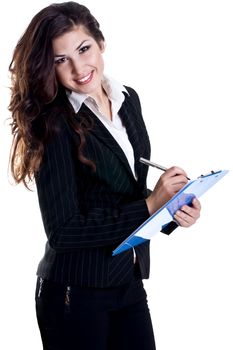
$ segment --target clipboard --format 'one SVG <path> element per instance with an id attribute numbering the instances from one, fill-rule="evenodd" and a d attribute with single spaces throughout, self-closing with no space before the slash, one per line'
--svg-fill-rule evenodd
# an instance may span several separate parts
<path id="1" fill-rule="evenodd" d="M 229 172 L 228 170 L 220 170 L 218 171 L 212 171 L 208 174 L 199 176 L 196 180 L 191 180 L 176 194 L 163 206 L 159 210 L 153 214 L 144 222 L 114 250 L 113 249 L 112 255 L 114 256 L 122 252 L 132 248 L 151 239 L 154 235 L 162 230 L 165 226 L 171 222 L 176 211 L 181 208 L 184 204 L 190 205 L 192 201 L 195 197 L 198 198 L 207 191 L 213 186 Z"/>

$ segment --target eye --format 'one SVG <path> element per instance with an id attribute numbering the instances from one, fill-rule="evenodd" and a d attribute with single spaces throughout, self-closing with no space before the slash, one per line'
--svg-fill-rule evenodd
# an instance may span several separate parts
<path id="1" fill-rule="evenodd" d="M 66 57 L 60 57 L 62 58 L 55 59 L 54 63 L 57 64 L 61 64 L 66 62 L 68 58 Z"/>
<path id="2" fill-rule="evenodd" d="M 91 45 L 87 45 L 85 46 L 84 46 L 79 49 L 79 53 L 81 54 L 88 50 L 89 50 L 90 46 Z"/>

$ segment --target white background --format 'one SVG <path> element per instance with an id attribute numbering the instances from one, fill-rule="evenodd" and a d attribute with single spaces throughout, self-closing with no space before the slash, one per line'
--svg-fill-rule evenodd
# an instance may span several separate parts
<path id="1" fill-rule="evenodd" d="M 177 165 L 183 167 L 192 179 L 213 169 L 229 169 L 230 173 L 211 190 L 202 197 L 202 215 L 197 224 L 189 229 L 178 229 L 168 237 L 160 233 L 151 241 L 151 279 L 145 282 L 156 338 L 157 350 L 233 350 L 233 295 L 232 272 L 233 263 L 232 244 L 232 197 L 233 163 L 232 150 L 233 146 L 231 121 L 233 112 L 233 48 L 232 44 L 233 24 L 232 0 L 167 0 L 135 1 L 83 0 L 83 4 L 89 7 L 99 21 L 106 40 L 106 50 L 105 54 L 106 72 L 125 84 L 134 87 L 140 96 L 144 117 L 152 143 L 152 160 L 165 166 Z M 33 16 L 50 1 L 13 1 L 5 3 L 0 15 L 1 56 L 0 75 L 0 193 L 1 215 L 0 292 L 0 313 L 1 329 L 0 348 L 6 350 L 18 349 L 29 350 L 42 349 L 34 308 L 35 270 L 43 254 L 45 238 L 35 192 L 29 192 L 22 186 L 12 186 L 7 177 L 7 167 L 10 144 L 10 133 L 7 125 L 9 96 L 8 67 L 15 44 Z M 151 168 L 147 184 L 151 189 L 161 172 Z"/>

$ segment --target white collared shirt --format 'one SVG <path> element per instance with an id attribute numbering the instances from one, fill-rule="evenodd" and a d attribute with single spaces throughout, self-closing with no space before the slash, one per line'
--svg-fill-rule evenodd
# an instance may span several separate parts
<path id="1" fill-rule="evenodd" d="M 95 100 L 91 96 L 84 94 L 74 92 L 68 93 L 68 97 L 74 109 L 75 113 L 77 113 L 81 107 L 82 103 L 84 103 L 99 119 L 108 130 L 117 142 L 124 152 L 125 154 L 133 174 L 136 178 L 135 171 L 135 165 L 134 154 L 132 146 L 128 138 L 127 134 L 126 129 L 123 125 L 120 117 L 119 116 L 119 111 L 123 103 L 125 98 L 124 92 L 128 93 L 124 86 L 113 79 L 109 77 L 105 76 L 102 81 L 102 85 L 108 97 L 111 102 L 112 120 L 111 120 L 102 114 Z"/>

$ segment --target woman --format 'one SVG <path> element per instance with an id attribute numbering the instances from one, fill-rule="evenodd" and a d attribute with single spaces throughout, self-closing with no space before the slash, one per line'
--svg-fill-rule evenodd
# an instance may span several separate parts
<path id="1" fill-rule="evenodd" d="M 113 257 L 112 250 L 187 183 L 187 176 L 184 170 L 177 167 L 170 168 L 162 175 L 152 191 L 146 189 L 147 167 L 139 162 L 139 157 L 150 158 L 150 146 L 147 132 L 142 118 L 139 98 L 133 89 L 125 86 L 104 75 L 103 53 L 105 48 L 104 37 L 96 20 L 86 7 L 74 2 L 68 2 L 47 6 L 34 17 L 16 46 L 10 68 L 12 79 L 12 94 L 9 108 L 12 114 L 12 126 L 13 140 L 11 158 L 11 168 L 16 183 L 22 182 L 27 186 L 35 178 L 43 223 L 48 240 L 43 258 L 39 264 L 37 273 L 36 302 L 37 317 L 44 349 L 102 349 L 156 349 L 145 291 L 141 280 L 149 277 L 149 243 L 145 243 Z M 170 233 L 177 225 L 188 227 L 195 223 L 200 214 L 200 202 L 195 198 L 190 206 L 185 206 L 175 214 L 174 219 L 166 228 L 165 233 Z"/>

